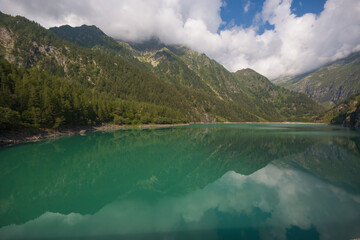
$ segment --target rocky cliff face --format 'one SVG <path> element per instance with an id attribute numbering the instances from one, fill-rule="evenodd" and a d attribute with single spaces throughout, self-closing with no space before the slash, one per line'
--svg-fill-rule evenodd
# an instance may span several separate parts
<path id="1" fill-rule="evenodd" d="M 337 124 L 342 125 L 345 127 L 353 127 L 360 128 L 360 94 L 357 94 L 352 96 L 328 111 L 322 116 L 323 120 L 332 124 Z"/>
<path id="2" fill-rule="evenodd" d="M 358 106 L 354 112 L 348 113 L 348 114 L 342 124 L 343 126 L 348 127 L 353 127 L 360 128 L 360 107 Z"/>

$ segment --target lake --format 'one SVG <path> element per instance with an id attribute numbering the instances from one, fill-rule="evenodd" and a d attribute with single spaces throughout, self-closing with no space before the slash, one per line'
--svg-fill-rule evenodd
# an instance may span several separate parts
<path id="1" fill-rule="evenodd" d="M 41 238 L 76 239 L 254 239 L 347 239 L 360 238 L 360 131 L 325 125 L 285 124 L 195 124 L 193 125 L 154 129 L 133 129 L 90 133 L 0 148 L 0 239 L 37 239 Z"/>

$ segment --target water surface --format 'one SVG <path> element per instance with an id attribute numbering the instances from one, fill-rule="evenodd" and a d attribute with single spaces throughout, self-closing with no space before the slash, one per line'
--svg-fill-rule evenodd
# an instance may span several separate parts
<path id="1" fill-rule="evenodd" d="M 360 237 L 360 132 L 355 130 L 319 125 L 265 124 L 205 124 L 159 129 L 134 129 L 109 132 L 97 132 L 19 145 L 0 149 L 0 239 L 27 238 L 111 239 L 115 238 L 132 239 L 351 239 Z"/>

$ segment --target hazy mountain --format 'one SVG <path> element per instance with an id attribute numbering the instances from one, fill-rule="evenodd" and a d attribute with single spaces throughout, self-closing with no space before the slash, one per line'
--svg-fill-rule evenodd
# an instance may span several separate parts
<path id="1" fill-rule="evenodd" d="M 309 73 L 308 73 L 293 77 L 279 78 L 273 82 L 291 90 L 304 93 L 313 99 L 322 103 L 326 106 L 332 106 L 337 104 L 354 94 L 360 92 L 360 52 L 356 52 L 347 57 L 327 64 Z"/>

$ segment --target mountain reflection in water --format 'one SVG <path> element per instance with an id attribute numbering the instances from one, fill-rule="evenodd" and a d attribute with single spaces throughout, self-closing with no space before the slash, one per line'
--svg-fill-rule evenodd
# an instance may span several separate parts
<path id="1" fill-rule="evenodd" d="M 0 238 L 83 237 L 111 238 L 120 235 L 127 239 L 199 239 L 236 239 L 240 237 L 246 239 L 344 239 L 360 237 L 360 178 L 358 173 L 360 169 L 359 132 L 346 129 L 324 126 L 269 124 L 215 124 L 152 130 L 131 130 L 101 133 L 90 133 L 85 136 L 75 136 L 4 148 L 0 152 L 1 181 L 0 210 Z"/>

